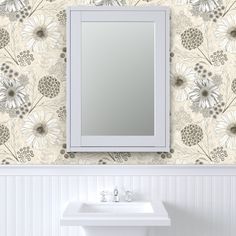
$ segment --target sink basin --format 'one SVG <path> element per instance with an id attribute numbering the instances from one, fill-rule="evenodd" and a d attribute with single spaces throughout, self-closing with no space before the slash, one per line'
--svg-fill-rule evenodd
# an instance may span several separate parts
<path id="1" fill-rule="evenodd" d="M 83 213 L 94 213 L 113 214 L 126 214 L 149 213 L 154 213 L 151 203 L 147 202 L 141 202 L 137 203 L 85 203 L 81 204 L 79 210 L 78 208 L 78 212 Z"/>
<path id="2" fill-rule="evenodd" d="M 117 202 L 119 203 L 111 202 L 100 203 L 88 202 L 84 202 L 74 201 L 67 204 L 61 218 L 61 225 L 72 226 L 89 226 L 93 227 L 98 226 L 100 227 L 105 226 L 109 227 L 120 226 L 136 226 L 140 227 L 153 226 L 170 226 L 170 220 L 167 211 L 165 210 L 164 205 L 160 202 L 154 204 L 150 202 Z"/>

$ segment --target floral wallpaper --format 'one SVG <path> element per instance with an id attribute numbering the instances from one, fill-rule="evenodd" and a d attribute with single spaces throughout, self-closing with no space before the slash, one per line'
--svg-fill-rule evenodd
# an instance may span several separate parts
<path id="1" fill-rule="evenodd" d="M 0 164 L 127 164 L 236 164 L 236 0 L 176 0 L 170 1 L 150 0 L 0 0 Z M 66 76 L 66 15 L 65 8 L 71 5 L 82 5 L 99 6 L 103 5 L 120 6 L 142 6 L 165 5 L 171 7 L 171 50 L 170 54 L 171 72 L 171 153 L 66 153 L 66 108 L 65 104 Z"/>

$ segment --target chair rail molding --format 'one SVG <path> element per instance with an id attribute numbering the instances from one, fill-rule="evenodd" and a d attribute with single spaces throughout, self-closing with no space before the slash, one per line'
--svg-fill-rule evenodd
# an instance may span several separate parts
<path id="1" fill-rule="evenodd" d="M 0 176 L 65 176 L 82 176 L 80 175 L 89 176 L 110 176 L 132 176 L 130 175 L 138 176 L 142 175 L 143 176 L 236 176 L 236 165 L 217 165 L 213 166 L 211 165 L 199 166 L 189 165 L 185 166 L 169 165 L 108 165 L 102 165 L 104 166 L 96 165 L 32 165 L 27 165 L 23 166 L 15 165 L 8 166 L 0 166 Z"/>

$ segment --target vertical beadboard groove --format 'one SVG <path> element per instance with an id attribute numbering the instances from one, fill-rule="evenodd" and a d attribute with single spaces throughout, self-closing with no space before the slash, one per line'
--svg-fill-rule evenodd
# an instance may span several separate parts
<path id="1" fill-rule="evenodd" d="M 42 234 L 41 230 L 42 228 L 41 223 L 42 225 L 41 218 L 41 209 L 42 209 L 40 205 L 41 201 L 42 191 L 40 187 L 41 185 L 41 177 L 37 176 L 34 176 L 33 178 L 32 195 L 32 205 L 34 206 L 33 217 L 33 227 L 32 225 L 33 235 L 36 236 L 41 236 Z"/>
<path id="2" fill-rule="evenodd" d="M 6 228 L 7 230 L 7 222 L 6 218 L 7 210 L 6 205 L 7 197 L 6 193 L 7 187 L 7 183 L 6 178 L 8 177 L 2 176 L 0 178 L 0 220 L 1 224 L 0 231 L 0 235 L 7 235 Z"/>
<path id="3" fill-rule="evenodd" d="M 59 200 L 58 198 L 58 203 L 57 205 L 59 209 L 58 210 L 58 211 L 61 216 L 61 212 L 64 206 L 62 203 L 61 195 L 62 189 L 62 183 L 61 176 L 58 176 L 58 196 Z M 59 232 L 59 236 L 60 236 L 64 235 L 62 233 L 62 227 L 59 226 L 61 225 L 57 225 Z"/>
<path id="4" fill-rule="evenodd" d="M 233 178 L 232 176 L 233 180 L 231 178 L 231 184 L 232 182 L 231 188 L 233 193 L 232 198 L 232 204 L 231 206 L 233 210 L 231 212 L 232 216 L 231 225 L 232 228 L 231 235 L 234 236 L 236 231 L 236 223 L 235 225 L 236 219 L 236 200 L 235 202 L 236 196 L 236 179 L 235 177 Z"/>
<path id="5" fill-rule="evenodd" d="M 52 224 L 53 226 L 58 225 L 59 220 L 60 218 L 58 217 L 56 208 L 58 208 L 55 203 L 58 203 L 57 196 L 58 195 L 57 192 L 58 192 L 57 185 L 57 181 L 58 177 L 56 176 L 52 176 L 52 180 L 51 178 L 52 184 L 52 192 L 51 197 L 52 219 Z M 52 227 L 52 236 L 58 236 L 58 232 L 57 227 Z"/>
<path id="6" fill-rule="evenodd" d="M 69 195 L 68 199 L 73 201 L 74 199 L 75 201 L 75 194 L 76 194 L 74 186 L 74 176 L 68 176 L 68 197 Z M 71 227 L 67 230 L 69 230 L 69 235 L 74 236 L 75 236 L 76 232 L 75 233 L 75 228 L 73 227 Z"/>
<path id="7" fill-rule="evenodd" d="M 29 212 L 30 207 L 29 204 L 29 199 L 30 189 L 29 184 L 30 186 L 30 178 L 29 180 L 28 176 L 23 177 L 25 178 L 24 184 L 25 196 L 24 203 L 25 201 L 24 213 L 25 217 L 24 222 L 24 231 L 26 236 L 27 236 L 31 235 L 29 233 L 29 227 L 28 227 L 30 215 Z"/>
<path id="8" fill-rule="evenodd" d="M 131 184 L 132 180 L 131 182 L 132 177 L 130 176 L 125 176 L 123 179 L 124 186 L 124 190 L 127 191 L 133 191 L 132 186 L 132 182 Z"/>
<path id="9" fill-rule="evenodd" d="M 236 176 L 185 176 L 167 175 L 161 176 L 143 175 L 121 175 L 117 176 L 111 175 L 90 176 L 80 175 L 67 176 L 0 176 L 0 236 L 84 236 L 82 231 L 77 227 L 61 227 L 59 223 L 62 206 L 64 207 L 67 201 L 78 199 L 82 201 L 88 201 L 99 200 L 101 190 L 112 191 L 116 185 L 119 189 L 121 199 L 123 199 L 125 190 L 130 190 L 134 192 L 134 198 L 137 200 L 149 200 L 154 201 L 161 200 L 165 203 L 172 221 L 172 228 L 153 229 L 150 235 L 175 236 L 234 236 L 236 231 Z"/>
<path id="10" fill-rule="evenodd" d="M 216 234 L 214 235 L 219 236 L 218 234 L 218 230 L 214 230 L 219 227 L 218 226 L 216 222 L 216 214 L 218 209 L 216 207 L 217 195 L 216 197 L 217 187 L 216 181 L 217 183 L 217 177 L 212 178 L 212 182 L 211 186 L 212 192 L 212 196 L 211 203 L 212 207 L 211 224 L 211 234 Z"/>
<path id="11" fill-rule="evenodd" d="M 225 177 L 225 184 L 227 187 L 227 191 L 225 192 L 224 199 L 225 205 L 224 210 L 224 214 L 227 220 L 226 219 L 226 223 L 227 235 L 230 235 L 230 224 L 231 220 L 230 216 L 232 215 L 228 214 L 227 213 L 227 209 L 231 208 L 230 207 L 231 199 L 231 190 L 230 188 L 231 184 L 231 180 L 230 176 L 226 176 L 228 177 Z"/>
<path id="12" fill-rule="evenodd" d="M 42 203 L 44 207 L 43 206 L 42 213 L 43 230 L 42 236 L 47 236 L 49 234 L 48 221 L 47 216 L 48 218 L 47 210 L 49 206 L 48 207 L 49 200 L 48 202 L 49 185 L 48 177 L 47 176 L 43 176 L 42 179 L 42 186 L 43 190 L 42 195 Z"/>
<path id="13" fill-rule="evenodd" d="M 133 184 L 134 198 L 138 200 L 139 200 L 141 199 L 140 186 L 139 176 L 133 176 L 132 179 Z"/>
<path id="14" fill-rule="evenodd" d="M 16 219 L 15 210 L 16 206 L 15 197 L 17 197 L 16 193 L 15 189 L 16 190 L 15 186 L 16 184 L 16 177 L 14 176 L 8 176 L 7 179 L 7 216 L 6 215 L 7 223 L 7 235 L 11 236 L 15 236 L 16 234 Z"/>
<path id="15" fill-rule="evenodd" d="M 230 184 L 231 182 L 230 186 L 231 192 L 230 201 L 231 199 L 230 204 L 231 208 L 233 208 L 234 210 L 235 205 L 234 207 L 236 196 L 234 193 L 235 193 L 235 186 L 234 179 L 236 179 L 231 176 L 230 179 Z M 235 215 L 233 211 L 231 211 L 230 214 L 230 236 L 233 236 L 234 228 L 235 223 L 234 223 L 236 220 L 236 216 L 234 219 L 234 215 Z"/>
<path id="16" fill-rule="evenodd" d="M 202 201 L 203 209 L 203 213 L 202 211 L 203 219 L 208 219 L 208 216 L 207 216 L 209 209 L 208 211 L 209 207 L 209 198 L 210 200 L 209 191 L 209 186 L 208 188 L 209 181 L 209 177 L 204 176 L 202 182 L 202 191 L 203 191 L 202 195 L 203 203 Z M 209 233 L 209 224 L 206 224 L 205 228 L 205 232 L 204 232 L 203 236 L 207 236 Z"/>
<path id="17" fill-rule="evenodd" d="M 16 214 L 16 235 L 18 236 L 25 235 L 24 228 L 25 210 L 24 212 L 25 204 L 24 200 L 25 198 L 25 189 L 24 176 L 16 176 L 16 195 L 19 196 L 15 198 L 16 204 L 16 211 L 15 216 Z"/>
<path id="18" fill-rule="evenodd" d="M 140 180 L 141 184 L 140 185 L 140 192 L 144 194 L 142 194 L 142 199 L 147 200 L 145 201 L 150 201 L 149 185 L 151 184 L 149 180 L 150 180 L 150 176 L 143 176 L 145 177 L 141 177 Z"/>
<path id="19" fill-rule="evenodd" d="M 64 209 L 66 203 L 69 199 L 68 192 L 68 176 L 59 177 L 61 178 L 61 187 L 60 191 L 61 199 L 61 205 Z M 61 232 L 62 236 L 70 235 L 69 234 L 69 227 L 64 226 L 62 227 L 61 228 Z M 80 181 L 79 185 L 80 187 L 80 191 L 83 191 L 84 193 L 84 188 L 82 188 L 83 183 L 84 182 Z M 82 200 L 86 200 L 81 198 L 78 200 L 84 201 Z M 81 181 L 81 178 L 85 178 L 83 177 L 80 178 Z"/>

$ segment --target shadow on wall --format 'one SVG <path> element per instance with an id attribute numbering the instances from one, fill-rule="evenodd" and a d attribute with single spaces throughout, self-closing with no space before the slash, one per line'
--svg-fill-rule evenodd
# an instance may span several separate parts
<path id="1" fill-rule="evenodd" d="M 190 209 L 185 208 L 183 207 L 179 207 L 173 204 L 164 203 L 166 209 L 168 213 L 171 220 L 171 227 L 165 227 L 151 228 L 149 236 L 155 236 L 159 235 L 164 236 L 180 236 L 184 235 L 195 236 L 199 236 L 220 235 L 229 236 L 222 231 L 223 227 L 222 224 L 224 223 L 220 219 L 215 218 L 213 212 L 204 212 L 204 208 L 200 206 Z"/>

